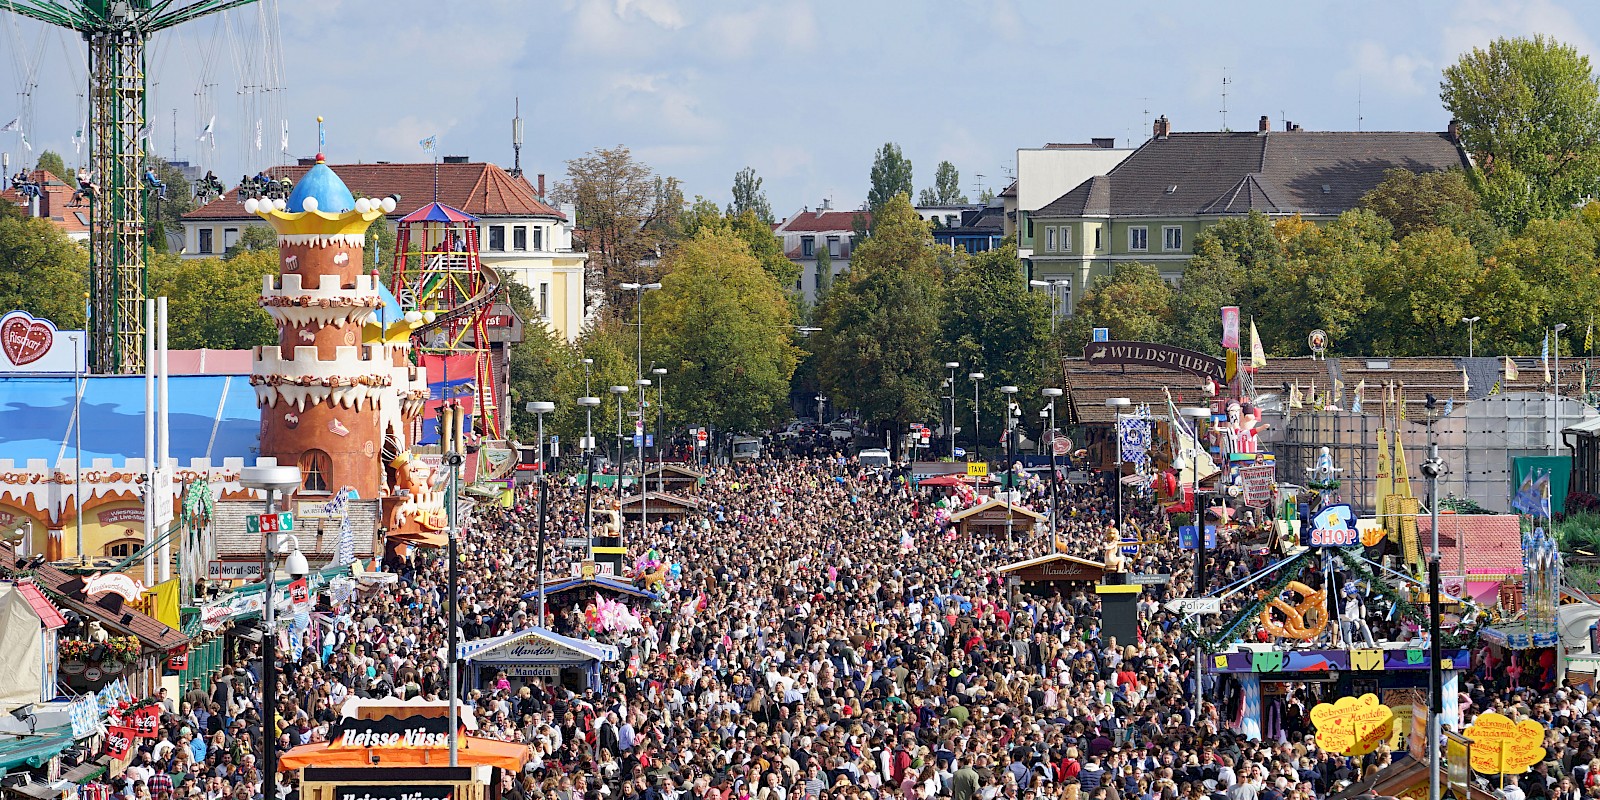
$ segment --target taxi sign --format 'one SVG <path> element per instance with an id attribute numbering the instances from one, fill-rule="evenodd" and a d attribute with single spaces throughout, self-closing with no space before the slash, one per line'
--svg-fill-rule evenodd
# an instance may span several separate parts
<path id="1" fill-rule="evenodd" d="M 966 466 L 966 475 L 974 477 L 986 477 L 988 474 L 988 466 L 987 462 L 968 462 Z"/>

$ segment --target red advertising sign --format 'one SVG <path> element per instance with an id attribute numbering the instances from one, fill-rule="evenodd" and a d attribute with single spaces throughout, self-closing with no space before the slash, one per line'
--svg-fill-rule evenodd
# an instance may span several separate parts
<path id="1" fill-rule="evenodd" d="M 307 582 L 303 577 L 289 584 L 288 589 L 291 602 L 293 606 L 304 606 L 309 604 L 309 592 Z"/>
<path id="2" fill-rule="evenodd" d="M 134 731 L 130 728 L 119 726 L 108 727 L 104 740 L 103 753 L 114 760 L 123 759 L 130 749 L 134 738 Z"/>
<path id="3" fill-rule="evenodd" d="M 166 666 L 169 671 L 181 671 L 187 668 L 188 664 L 188 657 L 187 646 L 174 652 L 168 657 Z"/>
<path id="4" fill-rule="evenodd" d="M 158 738 L 160 725 L 160 708 L 154 705 L 139 708 L 134 713 L 131 721 L 134 738 Z"/>

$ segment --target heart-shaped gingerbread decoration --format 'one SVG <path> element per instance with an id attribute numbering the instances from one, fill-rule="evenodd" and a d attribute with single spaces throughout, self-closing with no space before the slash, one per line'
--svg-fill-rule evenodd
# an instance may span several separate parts
<path id="1" fill-rule="evenodd" d="M 43 358 L 51 348 L 54 336 L 53 327 L 47 322 L 35 319 L 25 312 L 18 311 L 8 315 L 0 324 L 0 349 L 15 366 L 23 366 Z"/>

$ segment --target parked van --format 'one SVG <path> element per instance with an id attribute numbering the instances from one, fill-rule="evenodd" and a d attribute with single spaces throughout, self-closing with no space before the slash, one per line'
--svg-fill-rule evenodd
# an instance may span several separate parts
<path id="1" fill-rule="evenodd" d="M 761 438 L 746 436 L 735 436 L 732 441 L 732 459 L 737 461 L 744 460 L 753 460 L 759 458 L 761 454 Z"/>
<path id="2" fill-rule="evenodd" d="M 860 450 L 857 457 L 859 463 L 864 466 L 890 466 L 892 462 L 889 451 L 885 449 L 877 448 Z"/>

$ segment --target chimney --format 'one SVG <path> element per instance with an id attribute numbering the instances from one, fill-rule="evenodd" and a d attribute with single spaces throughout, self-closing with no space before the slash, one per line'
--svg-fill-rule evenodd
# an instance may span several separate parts
<path id="1" fill-rule="evenodd" d="M 1461 124 L 1459 119 L 1452 118 L 1447 125 L 1447 137 L 1451 142 L 1460 144 L 1460 128 Z"/>
<path id="2" fill-rule="evenodd" d="M 545 199 L 546 195 L 545 174 L 539 173 L 537 176 L 537 189 L 539 198 L 541 201 Z"/>
<path id="3" fill-rule="evenodd" d="M 1164 139 L 1170 135 L 1171 131 L 1171 123 L 1165 115 L 1161 115 L 1153 124 L 1153 138 Z"/>
<path id="4" fill-rule="evenodd" d="M 832 209 L 831 202 L 831 198 L 825 197 L 820 206 L 820 211 L 828 211 Z"/>
<path id="5" fill-rule="evenodd" d="M 1258 125 L 1258 132 L 1264 133 L 1271 131 L 1271 125 L 1269 116 L 1263 115 L 1259 118 Z"/>
<path id="6" fill-rule="evenodd" d="M 1115 145 L 1115 141 L 1114 137 L 1093 137 L 1090 142 L 1094 147 L 1104 149 L 1113 149 Z"/>

